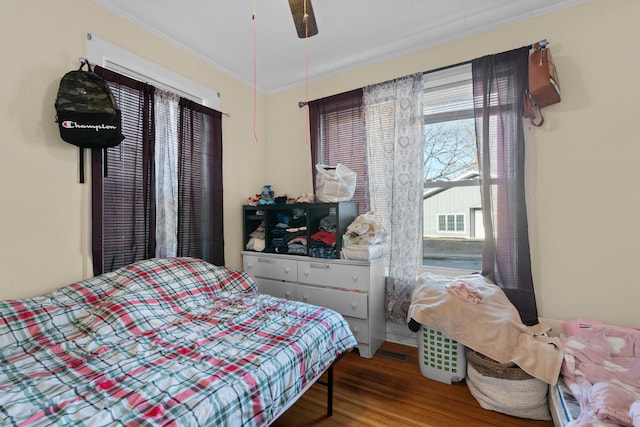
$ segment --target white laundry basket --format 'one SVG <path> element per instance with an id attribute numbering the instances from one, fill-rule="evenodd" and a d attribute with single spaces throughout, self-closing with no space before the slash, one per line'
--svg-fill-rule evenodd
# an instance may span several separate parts
<path id="1" fill-rule="evenodd" d="M 464 346 L 445 335 L 442 331 L 422 324 L 418 332 L 418 344 L 421 374 L 428 378 L 441 382 L 449 384 L 461 381 L 466 378 L 466 370 L 467 364 Z"/>

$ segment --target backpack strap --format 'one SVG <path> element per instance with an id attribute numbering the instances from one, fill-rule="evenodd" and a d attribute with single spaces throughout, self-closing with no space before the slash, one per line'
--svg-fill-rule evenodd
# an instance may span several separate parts
<path id="1" fill-rule="evenodd" d="M 79 147 L 79 179 L 80 183 L 84 183 L 85 182 L 84 173 L 84 149 L 81 147 Z"/>
<path id="2" fill-rule="evenodd" d="M 108 148 L 106 147 L 104 148 L 103 149 L 103 154 L 102 159 L 103 157 L 103 177 L 108 177 Z"/>
<path id="3" fill-rule="evenodd" d="M 87 59 L 85 58 L 80 58 L 80 66 L 78 69 L 78 71 L 82 71 L 83 68 L 86 64 L 87 70 L 88 71 L 92 71 L 91 66 L 91 65 Z"/>

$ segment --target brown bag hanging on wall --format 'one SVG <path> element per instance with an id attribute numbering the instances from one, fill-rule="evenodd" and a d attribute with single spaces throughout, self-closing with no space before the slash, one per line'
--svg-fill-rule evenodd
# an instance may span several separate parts
<path id="1" fill-rule="evenodd" d="M 546 41 L 534 44 L 533 49 L 529 56 L 528 69 L 528 89 L 525 94 L 525 101 L 524 116 L 530 119 L 532 124 L 536 126 L 541 126 L 544 121 L 540 108 L 557 103 L 561 101 L 559 81 L 556 68 L 552 58 L 550 50 L 546 46 Z"/>

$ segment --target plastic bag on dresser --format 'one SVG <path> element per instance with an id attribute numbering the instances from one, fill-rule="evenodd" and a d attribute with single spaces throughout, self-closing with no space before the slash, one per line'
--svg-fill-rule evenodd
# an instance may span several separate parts
<path id="1" fill-rule="evenodd" d="M 335 167 L 318 164 L 316 166 L 316 198 L 323 202 L 333 202 L 350 201 L 353 197 L 356 185 L 356 173 L 344 165 L 339 163 Z"/>

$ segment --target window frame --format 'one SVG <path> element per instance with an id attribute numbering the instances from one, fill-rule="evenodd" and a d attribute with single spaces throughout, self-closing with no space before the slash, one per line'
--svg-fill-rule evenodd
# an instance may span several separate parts
<path id="1" fill-rule="evenodd" d="M 472 72 L 471 63 L 469 62 L 425 73 L 424 91 L 439 87 L 451 87 L 464 82 L 472 83 Z M 464 213 L 452 212 L 437 213 L 434 219 L 436 226 L 436 232 L 448 235 L 463 234 L 467 232 L 471 232 L 467 217 Z M 424 121 L 425 126 L 436 123 L 456 120 L 475 119 L 473 104 L 471 107 L 449 111 L 440 111 L 429 114 L 425 112 Z M 425 195 L 432 191 L 442 190 L 469 186 L 480 187 L 479 177 L 454 181 L 424 182 L 423 191 Z M 443 266 L 426 265 L 421 263 L 419 271 L 454 276 L 478 271 L 473 269 Z M 445 215 L 445 227 L 448 228 L 446 215 L 454 215 L 454 228 L 456 228 L 457 219 L 460 214 L 463 218 L 463 230 L 440 230 L 439 221 L 441 215 Z M 437 72 L 439 77 L 430 79 Z M 426 254 L 423 245 L 423 261 Z M 429 109 L 425 100 L 425 111 Z M 424 198 L 422 208 L 424 213 Z"/>
<path id="2" fill-rule="evenodd" d="M 87 58 L 89 62 L 139 81 L 146 82 L 160 89 L 166 90 L 213 109 L 219 109 L 220 99 L 219 92 L 192 80 L 102 39 L 88 32 L 87 37 Z"/>
<path id="3" fill-rule="evenodd" d="M 215 116 L 219 122 L 222 114 L 218 110 L 220 93 L 98 38 L 88 34 L 87 48 L 89 64 L 98 65 L 106 70 L 120 75 L 128 79 L 176 94 L 181 98 L 179 102 L 181 106 L 185 103 L 188 110 L 186 121 L 200 115 L 209 116 L 212 121 Z M 224 265 L 224 245 L 222 201 L 222 188 L 213 196 L 209 195 L 206 201 L 209 206 L 208 214 L 217 221 L 195 221 L 177 220 L 182 232 L 177 234 L 178 256 L 186 251 L 193 251 L 195 241 L 203 252 L 191 256 L 196 256 L 217 265 Z M 115 263 L 120 263 L 116 258 L 124 258 L 129 256 L 146 258 L 156 256 L 156 207 L 148 208 L 149 213 L 144 214 L 144 235 L 154 237 L 142 238 L 147 244 L 136 244 L 134 249 L 112 257 Z M 112 266 L 103 264 L 105 249 L 95 242 L 102 242 L 102 237 L 97 241 L 97 226 L 92 235 L 91 247 L 94 260 L 94 274 L 100 274 L 112 270 Z M 211 165 L 215 165 L 220 175 L 211 173 L 207 179 L 216 181 L 222 186 L 222 156 L 213 145 L 212 150 L 208 156 Z M 102 184 L 103 155 L 108 155 L 106 151 L 95 153 L 96 163 L 93 162 L 94 153 L 92 151 L 92 172 L 93 182 Z M 157 183 L 153 182 L 143 189 L 142 199 L 145 205 L 156 205 L 156 198 L 145 195 L 154 193 L 151 189 Z M 99 209 L 98 215 L 92 212 L 92 223 L 96 223 L 96 215 L 100 216 L 104 206 L 97 195 L 92 195 L 92 210 Z M 207 136 L 220 148 L 222 141 L 221 136 L 207 131 Z M 192 135 L 191 128 L 185 129 L 183 124 L 183 128 L 177 127 L 177 131 Z M 145 145 L 141 154 L 146 159 L 150 156 Z M 149 175 L 145 170 L 144 181 L 153 180 L 153 174 Z M 196 241 L 193 237 L 194 227 L 199 227 L 196 231 L 200 239 Z M 99 232 L 102 233 L 103 224 L 100 220 Z M 176 124 L 181 124 L 180 112 Z M 143 165 L 147 170 L 152 168 L 147 165 Z M 215 127 L 208 126 L 209 131 Z M 198 226 L 205 223 L 207 227 Z M 221 123 L 218 129 L 221 133 Z"/>

